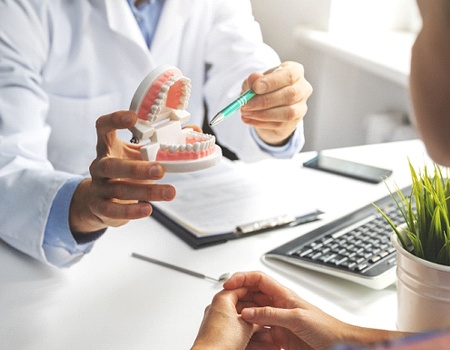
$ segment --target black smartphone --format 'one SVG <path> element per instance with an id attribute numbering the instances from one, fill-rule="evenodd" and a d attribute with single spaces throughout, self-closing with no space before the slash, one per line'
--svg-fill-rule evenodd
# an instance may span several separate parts
<path id="1" fill-rule="evenodd" d="M 303 163 L 303 166 L 324 171 L 360 180 L 372 183 L 379 183 L 388 177 L 392 174 L 391 170 L 376 167 L 354 162 L 323 155 L 320 152 L 317 156 Z"/>

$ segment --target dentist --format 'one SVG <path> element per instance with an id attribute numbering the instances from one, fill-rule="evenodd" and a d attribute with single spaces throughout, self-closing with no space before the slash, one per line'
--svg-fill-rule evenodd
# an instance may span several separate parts
<path id="1" fill-rule="evenodd" d="M 312 91 L 300 64 L 293 62 L 281 63 L 275 52 L 263 43 L 259 27 L 252 17 L 250 0 L 149 0 L 145 1 L 121 0 L 1 0 L 0 8 L 0 238 L 12 246 L 37 259 L 59 267 L 71 265 L 92 249 L 95 240 L 103 234 L 107 227 L 122 225 L 131 220 L 151 215 L 151 205 L 142 201 L 168 201 L 174 198 L 175 190 L 171 185 L 154 182 L 163 178 L 164 170 L 161 164 L 141 161 L 136 146 L 129 144 L 130 134 L 128 130 L 136 121 L 136 114 L 128 110 L 134 91 L 144 77 L 157 65 L 168 64 L 178 67 L 191 80 L 192 88 L 188 109 L 191 114 L 190 124 L 203 125 L 205 115 L 207 120 L 251 86 L 258 95 L 241 110 L 241 118 L 231 118 L 214 129 L 218 142 L 232 151 L 243 161 L 252 161 L 267 157 L 288 158 L 300 151 L 304 142 L 302 120 L 307 110 L 306 102 Z M 281 65 L 282 69 L 264 76 L 265 70 Z"/>

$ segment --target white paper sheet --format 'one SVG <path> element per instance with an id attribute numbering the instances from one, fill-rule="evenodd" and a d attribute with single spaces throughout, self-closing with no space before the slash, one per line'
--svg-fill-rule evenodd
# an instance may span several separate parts
<path id="1" fill-rule="evenodd" d="M 152 204 L 164 212 L 168 216 L 191 231 L 193 235 L 200 236 L 218 235 L 235 231 L 236 227 L 287 214 L 298 217 L 316 212 L 316 207 L 302 200 L 302 189 L 305 185 L 299 177 L 297 169 L 292 167 L 292 163 L 274 160 L 250 164 L 229 161 L 225 159 L 218 165 L 209 169 L 190 173 L 166 175 L 162 182 L 174 184 L 178 193 L 172 202 L 157 202 Z"/>

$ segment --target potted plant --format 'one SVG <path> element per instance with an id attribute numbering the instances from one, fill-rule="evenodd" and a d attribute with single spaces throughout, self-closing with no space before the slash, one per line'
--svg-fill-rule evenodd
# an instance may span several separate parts
<path id="1" fill-rule="evenodd" d="M 377 208 L 393 228 L 392 242 L 397 251 L 397 295 L 398 305 L 397 326 L 399 330 L 415 332 L 433 329 L 450 327 L 450 183 L 447 170 L 442 169 L 434 163 L 431 171 L 425 166 L 422 171 L 416 172 L 413 166 L 408 161 L 411 174 L 412 185 L 410 195 L 406 197 L 396 185 L 394 191 L 389 189 L 405 221 L 404 225 L 397 227 L 382 210 Z"/>

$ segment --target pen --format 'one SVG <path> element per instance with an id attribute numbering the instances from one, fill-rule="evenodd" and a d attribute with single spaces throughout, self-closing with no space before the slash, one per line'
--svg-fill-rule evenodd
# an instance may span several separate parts
<path id="1" fill-rule="evenodd" d="M 226 107 L 216 114 L 209 124 L 211 126 L 216 125 L 226 119 L 235 112 L 251 100 L 256 94 L 253 89 L 249 89 L 238 98 Z M 269 72 L 270 73 L 274 72 L 282 68 L 280 65 Z"/>
<path id="2" fill-rule="evenodd" d="M 263 232 L 270 229 L 281 228 L 286 226 L 293 227 L 315 221 L 320 220 L 324 213 L 317 209 L 312 212 L 304 215 L 299 216 L 295 216 L 287 214 L 285 215 L 281 215 L 267 219 L 243 225 L 237 226 L 234 232 L 237 236 L 243 235 L 250 234 L 258 232 Z"/>

